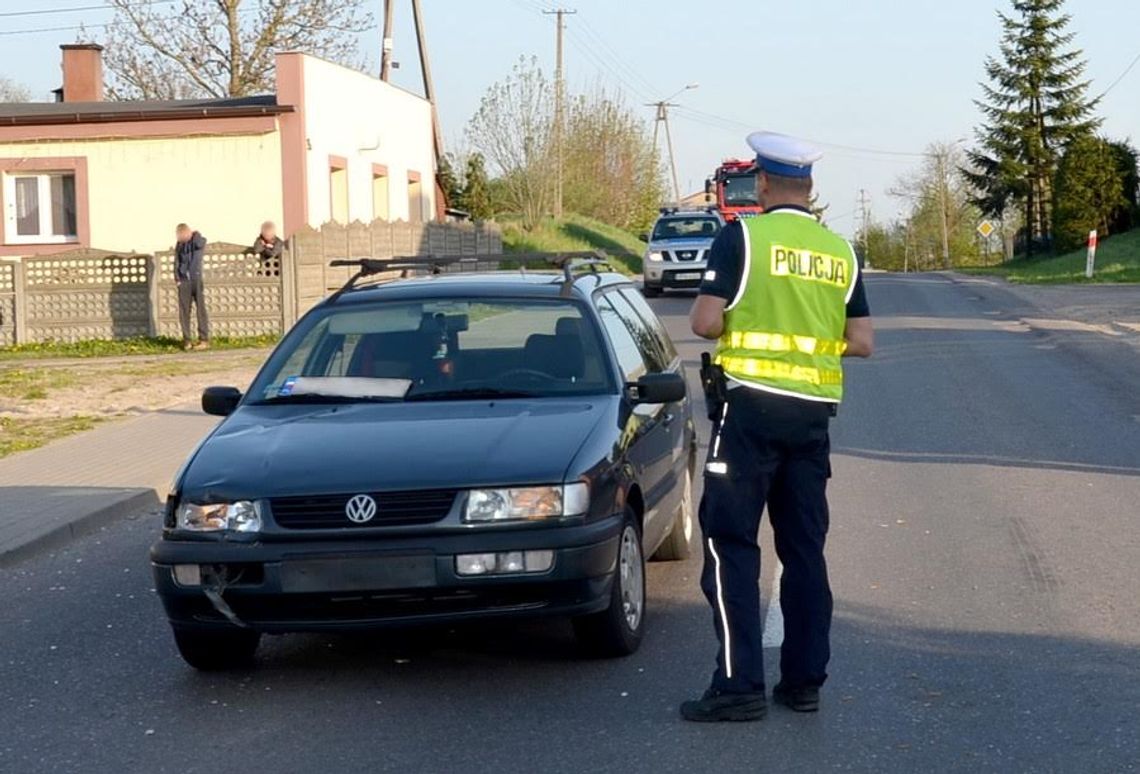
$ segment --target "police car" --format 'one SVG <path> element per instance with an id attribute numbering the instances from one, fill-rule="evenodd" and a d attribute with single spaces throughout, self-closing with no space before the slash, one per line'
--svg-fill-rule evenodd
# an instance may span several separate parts
<path id="1" fill-rule="evenodd" d="M 671 288 L 696 288 L 700 285 L 712 243 L 725 223 L 716 210 L 683 211 L 664 209 L 646 240 L 648 244 L 643 264 L 644 294 L 652 298 Z"/>
<path id="2" fill-rule="evenodd" d="M 533 270 L 541 258 L 526 260 L 524 270 L 458 273 L 453 260 L 358 261 L 359 278 L 392 270 L 429 275 L 359 286 L 354 281 L 305 315 L 280 343 L 244 394 L 234 387 L 208 387 L 201 400 L 205 412 L 225 417 L 184 464 L 168 498 L 162 537 L 150 550 L 154 579 L 183 659 L 199 669 L 227 668 L 251 662 L 263 634 L 354 629 L 491 617 L 549 615 L 570 616 L 585 647 L 602 655 L 633 653 L 643 637 L 646 605 L 644 557 L 685 558 L 693 528 L 691 489 L 697 439 L 682 363 L 662 324 L 630 281 L 594 261 L 562 260 L 556 273 Z"/>

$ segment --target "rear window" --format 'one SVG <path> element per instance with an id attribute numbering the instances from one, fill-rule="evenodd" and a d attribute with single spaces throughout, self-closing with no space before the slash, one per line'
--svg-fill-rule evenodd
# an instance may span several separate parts
<path id="1" fill-rule="evenodd" d="M 612 382 L 596 324 L 575 300 L 451 298 L 432 301 L 390 302 L 371 305 L 334 305 L 306 320 L 287 336 L 250 389 L 254 402 L 282 397 L 298 379 L 335 385 L 337 379 L 359 383 L 359 379 L 410 382 L 406 398 L 430 394 L 462 396 L 464 392 L 519 390 L 535 396 L 594 394 L 612 391 Z"/>

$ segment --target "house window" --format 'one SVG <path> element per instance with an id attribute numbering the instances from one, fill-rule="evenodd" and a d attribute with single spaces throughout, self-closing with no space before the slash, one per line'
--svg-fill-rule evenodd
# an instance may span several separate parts
<path id="1" fill-rule="evenodd" d="M 344 224 L 349 223 L 349 190 L 347 168 L 347 164 L 342 161 L 331 161 L 329 174 L 331 203 L 330 220 Z"/>
<path id="2" fill-rule="evenodd" d="M 9 174 L 4 176 L 5 223 L 6 241 L 11 244 L 28 243 L 64 243 L 78 241 L 77 217 L 76 181 L 74 172 L 46 172 L 34 174 Z"/>
<path id="3" fill-rule="evenodd" d="M 390 220 L 389 183 L 387 168 L 374 164 L 372 182 L 373 206 L 373 219 Z"/>
<path id="4" fill-rule="evenodd" d="M 423 221 L 423 188 L 420 174 L 417 172 L 408 172 L 408 202 L 409 222 L 415 223 L 419 223 Z"/>

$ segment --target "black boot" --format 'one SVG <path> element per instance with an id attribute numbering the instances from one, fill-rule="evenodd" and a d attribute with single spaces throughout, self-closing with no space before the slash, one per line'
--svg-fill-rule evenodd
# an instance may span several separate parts
<path id="1" fill-rule="evenodd" d="M 767 703 L 764 693 L 737 694 L 723 693 L 709 689 L 700 700 L 685 701 L 681 706 L 681 715 L 686 721 L 701 722 L 746 722 L 763 720 L 767 713 Z"/>
<path id="2" fill-rule="evenodd" d="M 776 703 L 781 704 L 797 712 L 817 712 L 819 708 L 819 688 L 813 686 L 791 687 L 780 681 L 773 690 L 773 699 Z"/>

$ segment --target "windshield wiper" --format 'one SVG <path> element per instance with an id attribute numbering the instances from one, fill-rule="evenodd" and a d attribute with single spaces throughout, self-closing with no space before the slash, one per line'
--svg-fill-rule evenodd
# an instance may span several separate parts
<path id="1" fill-rule="evenodd" d="M 540 397 L 536 393 L 522 390 L 487 387 L 469 387 L 410 394 L 406 397 L 406 401 L 459 400 L 472 399 L 470 400 L 504 398 L 527 398 Z"/>
<path id="2" fill-rule="evenodd" d="M 384 396 L 352 396 L 332 395 L 313 393 L 296 394 L 271 396 L 255 402 L 254 405 L 286 404 L 308 404 L 353 403 L 398 402 L 403 399 Z"/>

